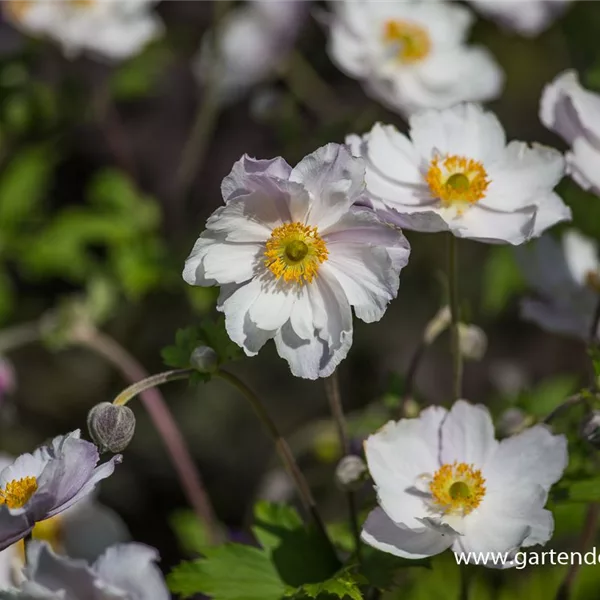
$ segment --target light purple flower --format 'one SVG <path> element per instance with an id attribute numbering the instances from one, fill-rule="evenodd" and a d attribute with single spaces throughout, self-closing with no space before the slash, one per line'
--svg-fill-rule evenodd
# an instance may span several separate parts
<path id="1" fill-rule="evenodd" d="M 95 445 L 80 439 L 80 431 L 77 430 L 64 436 L 58 436 L 48 445 L 40 448 L 32 454 L 23 454 L 0 472 L 0 551 L 27 535 L 33 528 L 36 522 L 50 518 L 64 511 L 92 492 L 99 481 L 111 475 L 116 464 L 123 458 L 119 455 L 98 466 L 99 454 Z"/>
<path id="2" fill-rule="evenodd" d="M 216 210 L 207 222 L 207 229 L 196 243 L 186 263 L 183 276 L 188 283 L 201 286 L 222 285 L 217 309 L 225 313 L 228 335 L 250 356 L 255 355 L 269 339 L 274 339 L 279 354 L 289 362 L 293 375 L 313 379 L 330 375 L 350 349 L 353 331 L 351 305 L 362 321 L 373 322 L 381 319 L 389 303 L 397 294 L 400 270 L 408 261 L 409 245 L 400 231 L 382 223 L 372 211 L 354 204 L 363 198 L 365 165 L 362 159 L 354 158 L 345 146 L 328 144 L 306 157 L 293 169 L 281 158 L 258 161 L 246 156 L 236 163 L 221 185 L 226 205 Z"/>
<path id="3" fill-rule="evenodd" d="M 13 393 L 16 387 L 16 378 L 15 371 L 11 363 L 8 359 L 0 357 L 0 405 L 1 405 L 6 395 Z"/>
<path id="4" fill-rule="evenodd" d="M 124 544 L 111 547 L 90 567 L 85 561 L 75 560 L 55 554 L 46 543 L 33 542 L 27 546 L 27 565 L 23 570 L 23 580 L 18 590 L 0 593 L 1 600 L 27 600 L 37 598 L 44 600 L 62 600 L 66 599 L 89 600 L 169 600 L 170 596 L 160 570 L 154 563 L 159 560 L 158 551 L 145 545 L 136 543 Z"/>
<path id="5" fill-rule="evenodd" d="M 525 298 L 521 304 L 521 316 L 548 331 L 587 340 L 590 334 L 596 308 L 600 299 L 600 263 L 597 243 L 574 230 L 569 230 L 564 233 L 560 243 L 547 234 L 530 247 L 520 248 L 516 255 L 525 277 L 537 295 L 537 298 Z"/>
<path id="6" fill-rule="evenodd" d="M 566 155 L 567 169 L 572 178 L 584 189 L 600 195 L 600 95 L 589 91 L 582 87 L 575 71 L 569 70 L 557 76 L 543 91 L 540 106 L 540 119 L 546 127 L 558 134 L 569 144 L 570 150 Z"/>

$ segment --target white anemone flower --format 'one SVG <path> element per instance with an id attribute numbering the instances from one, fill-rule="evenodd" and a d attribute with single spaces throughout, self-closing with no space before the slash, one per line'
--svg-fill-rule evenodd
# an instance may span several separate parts
<path id="1" fill-rule="evenodd" d="M 206 37 L 194 62 L 194 72 L 200 83 L 205 84 L 212 78 L 215 64 L 219 66 L 215 75 L 215 82 L 219 99 L 224 103 L 235 102 L 254 86 L 264 82 L 275 75 L 293 46 L 309 13 L 310 3 L 306 0 L 254 0 L 232 11 L 218 27 L 216 46 L 216 57 L 210 41 L 210 37 Z"/>
<path id="2" fill-rule="evenodd" d="M 520 548 L 545 543 L 552 537 L 554 516 L 544 508 L 550 487 L 560 478 L 567 464 L 567 444 L 565 436 L 552 434 L 546 426 L 538 425 L 500 442 L 495 439 L 493 423 L 487 407 L 458 400 L 449 412 L 441 407 L 429 407 L 417 418 L 390 422 L 365 442 L 366 459 L 377 490 L 379 507 L 372 511 L 364 526 L 362 537 L 365 542 L 385 552 L 409 559 L 418 559 L 438 554 L 449 548 L 455 552 L 510 553 L 504 567 L 512 566 L 515 552 Z"/>
<path id="3" fill-rule="evenodd" d="M 470 4 L 481 14 L 497 22 L 503 27 L 527 37 L 535 37 L 545 30 L 559 17 L 564 13 L 567 7 L 573 0 L 469 0 Z"/>
<path id="4" fill-rule="evenodd" d="M 66 435 L 57 437 L 49 444 L 38 449 L 32 454 L 23 454 L 0 471 L 0 551 L 28 535 L 38 522 L 47 520 L 65 511 L 93 492 L 98 482 L 111 475 L 122 457 L 117 455 L 99 466 L 99 454 L 95 445 L 80 438 L 80 431 L 77 430 Z"/>
<path id="5" fill-rule="evenodd" d="M 401 133 L 393 126 L 377 124 L 363 137 L 349 136 L 347 140 L 356 155 L 364 157 L 367 161 L 366 188 L 373 207 L 393 223 L 408 229 L 431 232 L 449 230 L 456 236 L 491 243 L 521 244 L 557 223 L 571 218 L 570 210 L 553 190 L 564 173 L 564 158 L 557 150 L 537 144 L 530 146 L 523 142 L 513 141 L 507 144 L 504 130 L 496 116 L 475 104 L 464 104 L 441 111 L 422 111 L 409 119 L 409 137 Z"/>
<path id="6" fill-rule="evenodd" d="M 331 17 L 329 51 L 333 61 L 348 75 L 361 81 L 367 93 L 392 109 L 406 115 L 423 108 L 445 108 L 464 101 L 486 101 L 499 97 L 504 81 L 503 72 L 491 54 L 485 48 L 467 45 L 466 38 L 474 19 L 472 14 L 466 7 L 450 2 L 422 2 L 362 0 L 332 2 L 334 13 Z"/>
<path id="7" fill-rule="evenodd" d="M 158 0 L 7 0 L 2 3 L 6 17 L 18 29 L 29 35 L 49 38 L 61 45 L 65 54 L 71 59 L 85 51 L 110 60 L 122 60 L 138 54 L 148 43 L 163 33 L 163 23 L 151 10 Z"/>
<path id="8" fill-rule="evenodd" d="M 544 236 L 531 247 L 519 249 L 517 257 L 526 279 L 539 297 L 524 299 L 521 304 L 521 314 L 524 319 L 534 322 L 547 331 L 586 340 L 590 337 L 600 297 L 600 261 L 598 257 L 598 244 L 575 230 L 569 230 L 564 233 L 560 244 L 551 235 Z"/>
<path id="9" fill-rule="evenodd" d="M 373 322 L 382 318 L 388 304 L 397 294 L 400 270 L 408 261 L 409 245 L 400 231 L 381 222 L 372 210 L 354 205 L 363 199 L 365 161 L 352 156 L 345 146 L 328 144 L 306 157 L 293 169 L 281 158 L 257 161 L 244 155 L 221 184 L 225 206 L 214 212 L 186 262 L 183 277 L 189 284 L 202 286 L 221 285 L 217 309 L 225 313 L 228 336 L 253 357 L 269 339 L 274 339 L 279 354 L 289 362 L 293 375 L 312 379 L 329 376 L 350 349 L 353 331 L 351 305 L 362 321 Z"/>
<path id="10" fill-rule="evenodd" d="M 575 71 L 569 70 L 557 76 L 543 91 L 540 107 L 540 119 L 545 126 L 561 136 L 570 145 L 570 150 L 566 155 L 567 169 L 572 178 L 584 189 L 600 195 L 600 95 L 589 91 L 583 88 Z"/>

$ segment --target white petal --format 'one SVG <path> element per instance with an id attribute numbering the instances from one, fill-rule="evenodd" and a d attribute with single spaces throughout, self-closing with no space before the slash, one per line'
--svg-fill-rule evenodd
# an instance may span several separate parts
<path id="1" fill-rule="evenodd" d="M 575 140 L 573 144 L 572 151 L 566 154 L 567 168 L 570 175 L 583 189 L 592 191 L 595 195 L 600 195 L 600 151 L 589 143 L 585 138 L 580 137 Z"/>
<path id="2" fill-rule="evenodd" d="M 489 461 L 485 464 L 483 472 L 490 492 L 498 490 L 508 490 L 519 486 L 525 481 L 532 484 L 538 484 L 546 491 L 561 477 L 567 465 L 568 459 L 566 438 L 562 435 L 553 435 L 545 425 L 537 425 L 519 434 L 502 440 L 493 454 L 488 457 Z"/>
<path id="3" fill-rule="evenodd" d="M 321 230 L 328 228 L 343 216 L 354 202 L 358 200 L 364 188 L 365 165 L 363 160 L 352 156 L 348 148 L 344 145 L 328 144 L 307 156 L 294 168 L 290 177 L 290 181 L 300 183 L 311 194 L 311 203 L 306 223 L 317 226 Z"/>
<path id="4" fill-rule="evenodd" d="M 260 330 L 251 320 L 248 313 L 252 305 L 261 292 L 261 284 L 258 279 L 254 279 L 249 282 L 241 285 L 223 286 L 217 305 L 218 310 L 225 313 L 225 321 L 226 329 L 230 339 L 242 347 L 248 356 L 254 356 L 266 342 L 274 336 L 276 332 Z"/>
<path id="5" fill-rule="evenodd" d="M 227 202 L 241 195 L 245 195 L 257 189 L 255 182 L 255 177 L 262 175 L 283 180 L 288 180 L 292 169 L 282 157 L 266 160 L 258 160 L 245 155 L 234 164 L 231 173 L 225 177 L 222 183 L 221 188 L 223 199 Z"/>
<path id="6" fill-rule="evenodd" d="M 521 302 L 520 309 L 520 315 L 523 320 L 530 321 L 537 324 L 543 329 L 549 332 L 570 336 L 587 341 L 589 334 L 593 312 L 590 311 L 589 314 L 582 314 L 572 310 L 573 309 L 553 305 L 548 302 L 526 299 Z"/>
<path id="7" fill-rule="evenodd" d="M 251 305 L 248 314 L 252 322 L 260 329 L 267 331 L 277 330 L 289 319 L 297 296 L 294 284 L 288 284 L 278 281 L 276 282 L 270 281 L 266 284 L 263 280 L 260 292 Z"/>
<path id="8" fill-rule="evenodd" d="M 571 209 L 564 203 L 558 194 L 551 193 L 538 200 L 536 215 L 534 226 L 533 237 L 537 237 L 543 234 L 546 230 L 560 222 L 571 221 L 572 217 Z"/>
<path id="9" fill-rule="evenodd" d="M 585 286 L 587 276 L 590 272 L 595 273 L 600 270 L 600 262 L 598 259 L 598 245 L 596 241 L 583 235 L 574 229 L 566 231 L 563 235 L 562 242 L 564 254 L 568 267 L 574 281 L 581 286 Z"/>
<path id="10" fill-rule="evenodd" d="M 376 508 L 369 515 L 364 525 L 361 537 L 364 542 L 379 550 L 404 558 L 413 559 L 419 559 L 439 554 L 451 546 L 456 536 L 442 534 L 429 527 L 421 527 L 417 529 L 410 529 L 395 524 L 385 513 L 381 508 Z"/>
<path id="11" fill-rule="evenodd" d="M 380 504 L 387 514 L 397 523 L 402 523 L 411 528 L 420 528 L 422 524 L 417 519 L 428 516 L 427 508 L 423 499 L 423 493 L 416 487 L 424 475 L 432 475 L 441 466 L 438 459 L 440 426 L 447 413 L 445 409 L 438 407 L 431 407 L 424 410 L 418 419 L 403 419 L 397 422 L 390 422 L 366 440 L 364 446 L 367 463 L 376 487 Z"/>
<path id="12" fill-rule="evenodd" d="M 367 56 L 359 38 L 358 38 L 343 24 L 336 21 L 331 25 L 329 38 L 328 51 L 331 58 L 338 68 L 353 77 L 359 78 L 366 74 L 368 67 Z"/>
<path id="13" fill-rule="evenodd" d="M 524 208 L 533 204 L 537 204 L 552 191 L 564 174 L 565 164 L 561 153 L 551 148 L 537 144 L 530 147 L 522 142 L 513 141 L 506 148 L 503 155 L 496 161 L 485 166 L 490 183 L 485 196 L 480 202 L 481 205 L 499 211 L 510 211 Z"/>
<path id="14" fill-rule="evenodd" d="M 303 340 L 312 340 L 316 338 L 316 334 L 313 322 L 313 313 L 307 286 L 302 286 L 298 294 L 298 297 L 291 310 L 290 321 L 291 326 L 297 336 Z"/>
<path id="15" fill-rule="evenodd" d="M 199 238 L 186 261 L 183 273 L 183 279 L 190 285 L 208 286 L 216 284 L 239 283 L 246 281 L 252 278 L 264 254 L 264 245 L 252 243 L 235 243 L 225 242 L 223 238 L 206 230 Z"/>
<path id="16" fill-rule="evenodd" d="M 458 400 L 452 407 L 442 425 L 441 432 L 441 462 L 446 464 L 455 462 L 473 464 L 478 468 L 482 467 L 491 454 L 496 450 L 498 443 L 495 438 L 493 423 L 488 409 L 482 405 L 473 405 L 463 400 Z"/>
<path id="17" fill-rule="evenodd" d="M 427 161 L 433 159 L 435 149 L 443 155 L 448 154 L 468 157 L 486 163 L 500 156 L 506 143 L 504 131 L 498 119 L 493 113 L 484 111 L 479 105 L 466 103 L 440 111 L 431 110 L 422 112 L 411 117 L 409 121 L 410 129 L 410 135 L 420 155 Z"/>

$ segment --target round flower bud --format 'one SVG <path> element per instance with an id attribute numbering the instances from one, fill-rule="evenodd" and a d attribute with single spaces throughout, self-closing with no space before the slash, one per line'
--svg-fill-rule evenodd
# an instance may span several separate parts
<path id="1" fill-rule="evenodd" d="M 336 468 L 335 475 L 335 480 L 338 487 L 344 491 L 355 491 L 360 489 L 367 477 L 367 466 L 365 462 L 361 457 L 354 455 L 347 455 L 341 459 Z"/>
<path id="2" fill-rule="evenodd" d="M 205 346 L 198 346 L 193 352 L 190 358 L 190 363 L 192 367 L 202 373 L 214 373 L 218 367 L 218 355 L 211 347 Z"/>
<path id="3" fill-rule="evenodd" d="M 600 449 L 600 411 L 592 411 L 584 421 L 582 425 L 581 432 L 582 437 L 595 448 Z"/>
<path id="4" fill-rule="evenodd" d="M 474 325 L 467 325 L 463 323 L 459 323 L 459 338 L 460 350 L 465 359 L 470 360 L 481 360 L 483 357 L 487 349 L 487 337 L 484 331 L 480 328 Z"/>
<path id="5" fill-rule="evenodd" d="M 102 453 L 108 451 L 113 453 L 117 453 L 123 451 L 128 446 L 132 439 L 135 431 L 136 421 L 134 413 L 129 407 L 117 405 L 108 402 L 104 402 L 96 405 L 89 411 L 87 421 L 88 429 L 91 437 Z"/>

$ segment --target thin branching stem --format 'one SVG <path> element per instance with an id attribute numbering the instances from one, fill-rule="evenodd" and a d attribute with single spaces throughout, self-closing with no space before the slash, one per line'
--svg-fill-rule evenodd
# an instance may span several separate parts
<path id="1" fill-rule="evenodd" d="M 453 364 L 453 400 L 459 400 L 462 396 L 463 364 L 460 346 L 459 328 L 460 318 L 459 296 L 458 273 L 458 239 L 451 233 L 449 233 L 448 264 L 449 294 L 449 301 L 451 313 L 451 349 Z"/>

